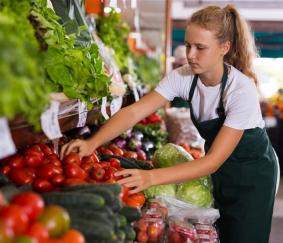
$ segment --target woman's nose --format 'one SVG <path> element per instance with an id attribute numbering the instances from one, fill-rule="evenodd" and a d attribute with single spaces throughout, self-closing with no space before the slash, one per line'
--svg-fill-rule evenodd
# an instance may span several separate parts
<path id="1" fill-rule="evenodd" d="M 190 47 L 192 48 L 187 49 L 187 58 L 190 60 L 195 59 L 195 52 L 194 48 Z"/>

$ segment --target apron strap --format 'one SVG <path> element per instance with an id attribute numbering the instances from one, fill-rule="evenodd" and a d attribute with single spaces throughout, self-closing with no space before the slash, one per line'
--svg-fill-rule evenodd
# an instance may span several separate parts
<path id="1" fill-rule="evenodd" d="M 216 111 L 219 117 L 221 117 L 225 116 L 225 111 L 223 103 L 223 95 L 227 81 L 228 77 L 228 68 L 226 64 L 224 64 L 224 72 L 222 78 L 221 84 L 220 99 L 218 109 L 217 107 Z"/>

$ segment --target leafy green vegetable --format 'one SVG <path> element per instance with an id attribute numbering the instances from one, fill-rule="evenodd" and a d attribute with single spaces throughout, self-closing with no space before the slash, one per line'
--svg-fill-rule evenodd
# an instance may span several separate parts
<path id="1" fill-rule="evenodd" d="M 154 88 L 158 83 L 161 79 L 161 70 L 160 63 L 157 59 L 146 57 L 148 56 L 133 55 L 133 58 L 135 66 L 135 70 L 137 74 L 139 79 L 143 81 L 143 83 L 147 85 L 151 88 Z"/>
<path id="2" fill-rule="evenodd" d="M 166 196 L 175 197 L 175 187 L 177 187 L 173 184 L 169 184 L 171 185 L 163 185 L 153 186 L 143 191 L 145 195 L 145 197 L 149 199 L 154 198 L 157 196 Z"/>
<path id="3" fill-rule="evenodd" d="M 64 92 L 69 98 L 76 99 L 80 99 L 87 102 L 90 109 L 92 105 L 90 101 L 91 98 L 100 98 L 109 94 L 108 85 L 110 80 L 104 72 L 102 67 L 103 63 L 99 55 L 98 48 L 95 43 L 91 43 L 87 46 L 78 46 L 75 44 L 76 40 L 76 35 L 67 35 L 64 27 L 59 24 L 59 17 L 50 9 L 43 4 L 40 4 L 32 8 L 31 15 L 31 19 L 36 31 L 39 42 L 44 46 L 48 46 L 44 59 L 44 65 L 47 77 L 47 83 L 51 85 L 53 91 Z M 83 30 L 86 28 L 79 28 L 79 30 Z M 78 31 L 77 36 L 81 34 Z"/>
<path id="4" fill-rule="evenodd" d="M 39 52 L 39 47 L 35 35 L 34 30 L 28 19 L 31 1 L 26 0 L 12 1 L 5 1 L 1 0 L 0 5 L 0 88 L 1 92 L 0 99 L 0 115 L 12 120 L 16 115 L 21 114 L 26 118 L 29 123 L 34 125 L 36 129 L 39 129 L 39 118 L 41 113 L 46 107 L 48 101 L 47 94 L 50 92 L 44 83 L 44 72 L 43 68 L 40 64 L 42 56 Z"/>
<path id="5" fill-rule="evenodd" d="M 108 15 L 98 18 L 96 23 L 97 29 L 97 33 L 98 35 L 104 43 L 106 45 L 110 47 L 114 50 L 115 54 L 115 59 L 123 74 L 123 69 L 128 71 L 128 58 L 130 58 L 130 52 L 129 48 L 127 44 L 127 40 L 129 33 L 129 27 L 126 22 L 122 21 L 121 15 L 112 9 Z"/>
<path id="6" fill-rule="evenodd" d="M 193 160 L 193 157 L 186 151 L 180 146 L 172 143 L 168 143 L 161 148 L 156 151 L 155 152 L 153 158 L 153 162 L 156 167 L 167 167 Z"/>
<path id="7" fill-rule="evenodd" d="M 193 180 L 188 182 L 179 184 L 177 187 L 176 196 L 176 198 L 186 202 L 191 203 L 197 206 L 202 207 L 211 207 L 213 203 L 213 199 L 211 191 L 208 187 L 204 186 L 201 180 Z"/>

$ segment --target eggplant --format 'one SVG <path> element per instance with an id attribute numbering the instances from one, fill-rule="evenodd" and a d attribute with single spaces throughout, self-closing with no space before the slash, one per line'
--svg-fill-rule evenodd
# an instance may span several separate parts
<path id="1" fill-rule="evenodd" d="M 144 134 L 142 132 L 138 131 L 134 131 L 133 133 L 132 131 L 132 138 L 133 138 L 139 141 L 143 141 L 142 140 L 144 136 Z"/>
<path id="2" fill-rule="evenodd" d="M 125 139 L 121 138 L 116 138 L 114 141 L 114 142 L 117 146 L 121 148 L 125 148 L 127 143 Z"/>
<path id="3" fill-rule="evenodd" d="M 154 145 L 153 142 L 149 141 L 145 141 L 147 142 L 143 142 L 142 145 L 142 149 L 146 152 L 150 151 L 150 150 L 154 149 Z"/>

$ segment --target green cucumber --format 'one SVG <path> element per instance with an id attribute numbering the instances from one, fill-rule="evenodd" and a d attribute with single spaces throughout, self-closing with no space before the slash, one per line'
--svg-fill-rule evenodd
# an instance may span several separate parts
<path id="1" fill-rule="evenodd" d="M 117 235 L 116 235 L 114 230 L 110 225 L 99 222 L 83 219 L 73 219 L 71 223 L 71 227 L 83 233 L 87 240 L 87 242 L 93 242 L 94 239 L 107 242 L 115 242 L 116 239 L 117 241 Z"/>
<path id="2" fill-rule="evenodd" d="M 120 185 L 116 183 L 111 184 L 109 183 L 103 183 L 99 184 L 88 184 L 76 185 L 74 186 L 61 188 L 61 191 L 77 191 L 89 189 L 99 189 L 104 188 L 110 190 L 116 196 L 117 196 L 121 193 L 122 189 L 121 185 Z"/>
<path id="3" fill-rule="evenodd" d="M 95 195 L 87 193 L 81 194 L 83 193 L 71 192 L 48 192 L 50 193 L 46 193 L 42 194 L 42 198 L 43 197 L 46 204 L 56 204 L 60 205 L 64 207 L 66 206 L 79 208 L 92 209 L 100 209 L 104 207 L 105 203 L 105 202 L 104 198 L 99 195 Z"/>
<path id="4" fill-rule="evenodd" d="M 137 220 L 140 219 L 141 215 L 141 213 L 139 209 L 133 207 L 125 206 L 120 210 L 119 214 L 123 215 L 127 218 L 128 222 L 132 222 Z"/>
<path id="5" fill-rule="evenodd" d="M 126 225 L 123 229 L 124 233 L 125 231 L 126 236 L 126 240 L 133 241 L 134 241 L 136 237 L 136 233 L 134 229 L 129 225 Z"/>

